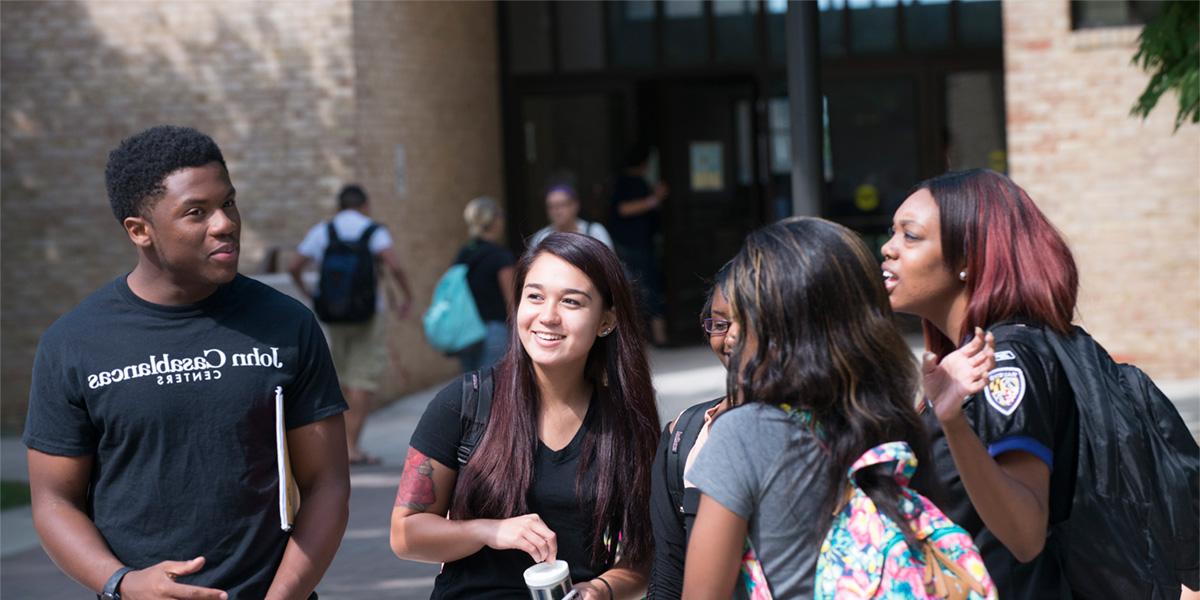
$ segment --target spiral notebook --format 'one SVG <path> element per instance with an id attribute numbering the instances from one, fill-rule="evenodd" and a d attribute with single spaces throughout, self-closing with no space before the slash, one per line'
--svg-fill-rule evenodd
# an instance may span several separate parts
<path id="1" fill-rule="evenodd" d="M 284 415 L 283 390 L 281 386 L 275 388 L 275 430 L 278 476 L 280 484 L 278 497 L 280 526 L 283 531 L 291 531 L 300 500 L 298 488 L 292 473 L 288 451 Z"/>

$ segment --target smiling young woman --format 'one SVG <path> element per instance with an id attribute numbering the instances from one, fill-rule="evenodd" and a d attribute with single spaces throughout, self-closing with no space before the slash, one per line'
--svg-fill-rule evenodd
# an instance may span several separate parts
<path id="1" fill-rule="evenodd" d="M 462 431 L 460 411 L 462 382 L 456 380 L 434 398 L 413 435 L 392 518 L 391 543 L 400 558 L 446 563 L 435 584 L 434 597 L 509 597 L 527 595 L 521 573 L 537 561 L 566 560 L 583 599 L 633 598 L 643 593 L 652 547 L 648 510 L 651 466 L 657 435 L 657 410 L 630 287 L 614 253 L 597 240 L 575 233 L 552 233 L 523 256 L 517 266 L 509 351 L 493 371 L 495 390 L 484 435 L 468 463 L 459 470 L 456 454 Z"/>

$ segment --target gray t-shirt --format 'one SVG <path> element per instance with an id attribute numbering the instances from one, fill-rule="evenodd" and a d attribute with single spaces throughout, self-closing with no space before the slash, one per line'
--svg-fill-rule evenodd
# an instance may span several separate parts
<path id="1" fill-rule="evenodd" d="M 727 412 L 714 421 L 709 439 L 686 476 L 705 494 L 749 522 L 749 537 L 760 559 L 773 595 L 778 598 L 811 598 L 817 559 L 825 531 L 820 529 L 820 506 L 827 488 L 822 471 L 826 455 L 811 432 L 775 406 L 754 403 Z"/>

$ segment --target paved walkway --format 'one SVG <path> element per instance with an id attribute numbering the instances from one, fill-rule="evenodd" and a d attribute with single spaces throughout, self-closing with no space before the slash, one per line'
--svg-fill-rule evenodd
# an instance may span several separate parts
<path id="1" fill-rule="evenodd" d="M 363 443 L 366 450 L 383 458 L 383 466 L 352 470 L 351 516 L 345 537 L 335 559 L 318 589 L 322 600 L 428 599 L 439 566 L 399 560 L 392 555 L 388 543 L 390 513 L 407 443 L 427 403 L 441 386 L 407 396 L 376 412 L 365 428 Z M 39 547 L 27 508 L 3 512 L 0 524 L 0 597 L 13 600 L 75 600 L 89 597 L 84 589 L 61 573 Z M 653 351 L 651 358 L 662 421 L 669 420 L 689 404 L 724 394 L 724 371 L 706 347 Z M 1163 384 L 1164 391 L 1178 402 L 1194 434 L 1200 435 L 1200 381 Z M 4 479 L 27 479 L 23 447 L 16 438 L 0 439 L 0 465 Z"/>

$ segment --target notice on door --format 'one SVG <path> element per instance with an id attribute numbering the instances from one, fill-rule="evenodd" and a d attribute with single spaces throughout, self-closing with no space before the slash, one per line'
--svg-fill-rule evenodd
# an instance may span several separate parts
<path id="1" fill-rule="evenodd" d="M 723 174 L 723 154 L 721 142 L 707 141 L 705 142 L 691 142 L 690 147 L 690 186 L 693 191 L 720 191 L 724 189 Z"/>

